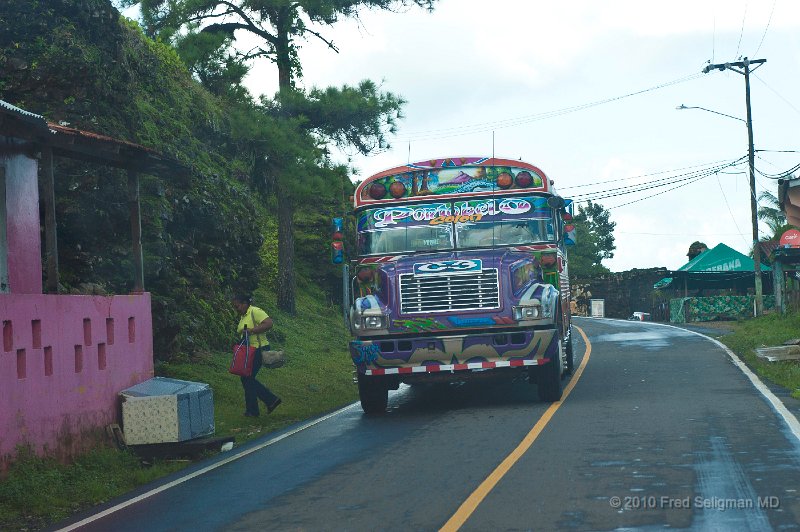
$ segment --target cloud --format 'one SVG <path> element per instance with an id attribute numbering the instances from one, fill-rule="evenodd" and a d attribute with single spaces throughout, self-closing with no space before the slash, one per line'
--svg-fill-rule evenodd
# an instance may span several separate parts
<path id="1" fill-rule="evenodd" d="M 542 168 L 565 196 L 602 181 L 620 180 L 607 186 L 646 181 L 656 174 L 679 176 L 680 170 L 716 161 L 732 161 L 747 153 L 747 137 L 744 123 L 700 110 L 674 110 L 681 103 L 744 118 L 744 76 L 730 71 L 701 74 L 705 61 L 724 62 L 757 52 L 769 61 L 754 74 L 751 90 L 755 145 L 760 150 L 798 150 L 800 141 L 797 125 L 800 109 L 796 88 L 800 82 L 800 2 L 735 0 L 652 2 L 612 0 L 559 2 L 496 0 L 441 0 L 432 14 L 415 8 L 400 14 L 372 11 L 363 13 L 360 24 L 349 20 L 321 30 L 340 47 L 339 55 L 311 41 L 301 51 L 305 87 L 353 84 L 366 77 L 383 83 L 382 89 L 400 94 L 409 101 L 393 150 L 367 157 L 351 156 L 363 178 L 382 169 L 434 157 L 493 154 L 526 160 Z M 721 241 L 746 254 L 752 241 L 748 175 L 722 173 L 645 200 L 644 193 L 599 200 L 617 224 L 615 258 L 605 263 L 614 271 L 657 266 L 680 267 L 690 243 L 699 239 L 712 247 Z M 798 154 L 762 151 L 756 161 L 758 169 L 775 174 L 798 163 Z M 262 64 L 250 78 L 256 92 L 274 93 L 277 78 L 272 64 Z M 542 118 L 547 113 L 611 99 L 604 104 Z M 756 191 L 775 186 L 775 182 L 761 177 Z"/>

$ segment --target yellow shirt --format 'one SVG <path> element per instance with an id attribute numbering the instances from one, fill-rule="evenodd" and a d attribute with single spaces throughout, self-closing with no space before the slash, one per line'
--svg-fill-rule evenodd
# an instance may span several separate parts
<path id="1" fill-rule="evenodd" d="M 265 311 L 257 307 L 251 305 L 248 308 L 247 312 L 241 317 L 236 331 L 243 336 L 245 325 L 249 331 L 269 317 Z M 249 345 L 257 347 L 269 347 L 269 343 L 265 332 L 258 334 L 249 334 Z"/>

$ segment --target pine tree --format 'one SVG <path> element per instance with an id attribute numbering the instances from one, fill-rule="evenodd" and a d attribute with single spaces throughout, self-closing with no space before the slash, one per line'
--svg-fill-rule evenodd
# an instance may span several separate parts
<path id="1" fill-rule="evenodd" d="M 435 0 L 309 0 L 294 2 L 278 0 L 140 0 L 145 29 L 150 34 L 172 42 L 187 55 L 192 51 L 214 49 L 215 61 L 195 62 L 195 73 L 202 80 L 236 79 L 236 64 L 242 66 L 255 59 L 269 59 L 278 69 L 279 91 L 274 102 L 263 100 L 264 110 L 277 120 L 285 120 L 294 140 L 303 140 L 306 150 L 293 149 L 290 153 L 272 157 L 262 167 L 269 171 L 278 198 L 279 248 L 278 307 L 289 312 L 295 312 L 294 231 L 294 212 L 311 179 L 325 170 L 328 152 L 322 142 L 329 141 L 339 146 L 349 145 L 365 155 L 387 147 L 386 136 L 393 133 L 404 101 L 391 93 L 380 93 L 372 81 L 363 81 L 356 87 L 331 88 L 307 93 L 298 86 L 303 74 L 298 55 L 298 42 L 313 38 L 321 40 L 334 52 L 339 52 L 335 44 L 305 22 L 329 27 L 344 18 L 357 18 L 362 9 L 388 10 L 414 5 L 432 10 Z M 237 35 L 257 36 L 261 45 L 245 52 L 235 49 Z M 121 0 L 124 6 L 136 4 L 136 0 Z"/>

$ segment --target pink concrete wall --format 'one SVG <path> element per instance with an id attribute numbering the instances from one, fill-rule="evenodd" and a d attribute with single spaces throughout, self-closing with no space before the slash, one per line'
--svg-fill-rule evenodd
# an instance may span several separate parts
<path id="1" fill-rule="evenodd" d="M 0 352 L 0 469 L 12 458 L 17 444 L 27 442 L 39 453 L 48 452 L 60 457 L 72 456 L 91 443 L 87 438 L 92 432 L 118 421 L 118 392 L 153 376 L 153 347 L 150 293 L 122 296 L 90 296 L 27 294 L 0 294 L 0 317 L 2 321 L 2 348 Z"/>
<path id="2" fill-rule="evenodd" d="M 8 158 L 5 162 L 6 187 L 7 253 L 10 292 L 21 294 L 42 294 L 42 273 L 38 183 L 38 165 L 36 160 L 21 155 Z"/>

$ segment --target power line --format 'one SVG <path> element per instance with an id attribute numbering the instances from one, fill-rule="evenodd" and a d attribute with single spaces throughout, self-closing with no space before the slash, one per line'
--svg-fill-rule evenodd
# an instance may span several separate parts
<path id="1" fill-rule="evenodd" d="M 607 210 L 609 210 L 625 206 L 645 200 L 671 191 L 688 185 L 703 179 L 708 176 L 703 176 L 669 189 L 641 198 L 625 203 L 611 207 L 608 207 Z"/>
<path id="2" fill-rule="evenodd" d="M 774 183 L 769 183 L 765 184 L 765 182 L 761 180 L 761 176 L 757 175 L 756 176 L 756 182 L 761 188 L 765 190 L 770 188 L 773 184 Z"/>
<path id="3" fill-rule="evenodd" d="M 625 206 L 645 200 L 700 181 L 711 175 L 719 174 L 722 169 L 740 164 L 748 156 L 743 156 L 738 159 L 717 168 L 709 169 L 703 172 L 693 172 L 685 174 L 676 181 L 666 182 L 662 179 L 656 180 L 651 183 L 644 184 L 635 190 L 623 190 L 631 187 L 621 187 L 609 190 L 607 194 L 603 192 L 599 192 L 593 195 L 591 194 L 579 195 L 579 199 L 572 199 L 577 203 L 585 203 L 592 201 L 631 194 L 664 187 L 677 183 L 679 184 L 652 194 L 624 203 L 606 208 L 609 210 Z"/>
<path id="4" fill-rule="evenodd" d="M 713 174 L 706 174 L 702 175 L 688 175 L 678 179 L 666 179 L 658 180 L 644 184 L 634 185 L 590 193 L 574 195 L 572 196 L 574 201 L 581 201 L 605 199 L 634 193 L 672 185 L 673 184 L 706 177 Z"/>
<path id="5" fill-rule="evenodd" d="M 660 236 L 679 236 L 683 237 L 688 236 L 695 235 L 699 237 L 716 236 L 741 236 L 741 233 L 713 233 L 709 234 L 691 233 L 664 233 L 642 232 L 635 232 L 619 231 L 615 229 L 614 232 L 616 234 L 637 235 Z"/>
<path id="6" fill-rule="evenodd" d="M 756 157 L 760 160 L 773 167 L 777 168 L 777 166 L 772 162 L 761 157 L 758 153 L 759 150 L 756 150 L 756 152 L 755 157 Z"/>
<path id="7" fill-rule="evenodd" d="M 766 159 L 762 157 L 758 154 L 756 152 L 756 158 L 757 156 L 760 161 L 763 161 L 769 165 L 775 168 L 778 168 L 778 165 L 777 165 L 771 161 Z M 785 173 L 789 171 L 790 170 L 786 170 L 786 171 L 780 173 Z M 795 151 L 791 151 L 790 153 L 796 153 Z M 776 152 L 779 153 L 785 153 L 783 152 Z M 800 163 L 798 163 L 798 166 L 800 166 Z M 771 153 L 775 153 L 773 152 L 768 152 Z"/>
<path id="8" fill-rule="evenodd" d="M 571 195 L 574 198 L 583 198 L 588 197 L 594 199 L 602 199 L 606 197 L 610 197 L 623 194 L 636 192 L 653 188 L 657 188 L 661 186 L 668 186 L 673 183 L 684 181 L 698 176 L 687 174 L 685 176 L 672 176 L 637 184 L 607 189 L 604 190 Z M 681 179 L 674 179 L 677 177 L 681 177 Z"/>
<path id="9" fill-rule="evenodd" d="M 738 225 L 730 207 L 728 200 L 720 181 L 717 175 L 717 183 L 729 213 L 734 224 L 738 232 L 738 236 L 740 236 L 744 241 L 747 245 L 747 241 Z"/>
<path id="10" fill-rule="evenodd" d="M 768 21 L 763 34 L 760 42 L 753 56 L 757 55 L 763 43 L 771 22 L 772 17 L 776 6 L 777 0 L 774 0 L 772 8 L 769 16 Z"/>
<path id="11" fill-rule="evenodd" d="M 759 80 L 760 82 L 777 96 L 781 99 L 795 111 L 800 115 L 800 110 L 792 104 L 789 100 L 784 97 L 769 85 L 761 78 L 756 74 L 752 74 L 755 78 Z"/>
<path id="12" fill-rule="evenodd" d="M 401 142 L 407 142 L 423 140 L 435 140 L 455 137 L 513 127 L 560 116 L 580 111 L 660 89 L 699 78 L 701 74 L 697 73 L 651 87 L 622 95 L 605 99 L 546 112 L 502 120 L 450 127 L 410 133 L 396 139 Z"/>
<path id="13" fill-rule="evenodd" d="M 712 57 L 711 62 L 713 63 L 714 62 L 715 54 L 715 47 L 716 25 L 716 19 L 714 16 L 713 20 L 712 39 Z"/>
<path id="14" fill-rule="evenodd" d="M 573 201 L 580 202 L 592 201 L 602 199 L 640 192 L 673 185 L 676 183 L 694 182 L 703 178 L 720 173 L 724 169 L 738 165 L 744 160 L 746 155 L 736 160 L 709 168 L 702 169 L 657 179 L 641 183 L 579 194 L 572 195 Z"/>
<path id="15" fill-rule="evenodd" d="M 800 170 L 800 163 L 791 168 L 782 172 L 775 174 L 769 174 L 756 168 L 756 172 L 760 175 L 766 178 L 774 180 L 780 179 L 784 179 L 791 176 L 795 172 Z"/>
<path id="16" fill-rule="evenodd" d="M 797 171 L 800 170 L 800 162 L 798 164 L 788 169 L 774 174 L 770 174 L 766 173 L 762 170 L 756 169 L 757 173 L 762 176 L 772 180 L 785 178 L 789 177 Z M 772 166 L 777 168 L 777 166 L 773 163 L 756 154 L 756 158 L 757 157 L 762 161 Z"/>
<path id="17" fill-rule="evenodd" d="M 655 172 L 622 178 L 613 179 L 602 181 L 595 181 L 591 183 L 563 187 L 559 187 L 559 191 L 569 190 L 570 189 L 588 187 L 608 183 L 620 181 L 625 181 L 639 178 L 646 177 L 695 168 L 717 164 L 728 160 L 718 160 L 707 163 L 704 163 L 682 167 L 677 169 L 667 170 Z"/>
<path id="18" fill-rule="evenodd" d="M 740 32 L 739 40 L 737 46 L 737 48 L 735 56 L 739 58 L 739 51 L 743 34 L 743 29 L 744 29 L 747 12 L 747 4 L 745 4 L 745 8 L 743 16 L 742 25 Z"/>

